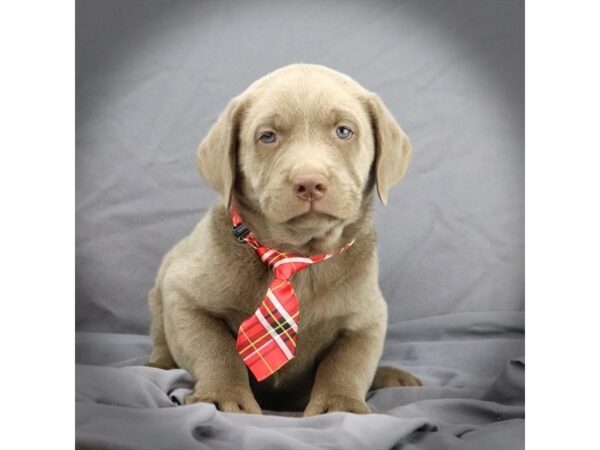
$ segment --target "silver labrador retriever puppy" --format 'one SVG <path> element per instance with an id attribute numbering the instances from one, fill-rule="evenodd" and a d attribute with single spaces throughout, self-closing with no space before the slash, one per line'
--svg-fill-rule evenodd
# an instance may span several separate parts
<path id="1" fill-rule="evenodd" d="M 378 286 L 376 239 L 372 215 L 375 186 L 382 202 L 386 205 L 389 189 L 403 178 L 411 157 L 411 146 L 406 135 L 378 97 L 347 76 L 319 65 L 295 64 L 280 69 L 256 81 L 243 93 L 232 100 L 199 146 L 196 163 L 207 184 L 223 195 L 189 235 L 166 254 L 148 299 L 153 316 L 152 330 L 153 348 L 149 365 L 165 368 L 184 367 L 198 380 L 186 403 L 213 402 L 221 411 L 260 413 L 262 408 L 291 410 L 303 408 L 305 416 L 337 411 L 369 413 L 365 398 L 368 388 L 421 385 L 419 380 L 407 372 L 393 368 L 376 368 L 383 349 L 387 318 L 386 304 Z M 295 358 L 260 384 L 249 373 L 236 348 L 236 336 L 241 322 L 256 311 L 273 276 L 250 246 L 238 243 L 233 237 L 229 209 L 233 204 L 260 244 L 279 251 L 307 255 L 335 251 L 352 240 L 356 242 L 346 252 L 299 272 L 291 279 L 302 309 Z"/>

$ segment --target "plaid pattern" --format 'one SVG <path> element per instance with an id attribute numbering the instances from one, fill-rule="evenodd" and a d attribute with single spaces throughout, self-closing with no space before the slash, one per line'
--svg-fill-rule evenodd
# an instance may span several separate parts
<path id="1" fill-rule="evenodd" d="M 250 231 L 244 236 L 240 238 L 254 249 L 263 262 L 268 265 L 274 273 L 274 277 L 259 307 L 254 314 L 243 321 L 239 328 L 237 340 L 237 349 L 244 362 L 259 382 L 263 380 L 278 370 L 295 356 L 299 318 L 299 301 L 289 280 L 294 274 L 314 264 L 330 258 L 336 254 L 322 254 L 309 257 L 280 252 L 260 245 Z M 232 208 L 231 213 L 234 229 L 238 228 L 243 225 L 240 217 L 236 210 Z M 352 245 L 353 240 L 336 253 L 340 253 Z"/>

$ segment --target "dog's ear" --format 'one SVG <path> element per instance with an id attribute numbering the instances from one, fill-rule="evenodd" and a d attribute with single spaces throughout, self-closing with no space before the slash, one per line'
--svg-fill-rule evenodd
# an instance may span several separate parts
<path id="1" fill-rule="evenodd" d="M 218 118 L 198 147 L 196 160 L 198 169 L 204 179 L 209 186 L 224 195 L 227 206 L 230 205 L 235 178 L 238 138 L 243 109 L 243 101 L 238 97 L 232 100 Z"/>
<path id="2" fill-rule="evenodd" d="M 406 172 L 412 156 L 412 147 L 408 137 L 376 94 L 371 93 L 367 99 L 367 104 L 371 119 L 375 143 L 375 171 L 378 194 L 383 204 L 387 205 L 389 190 L 403 178 Z"/>

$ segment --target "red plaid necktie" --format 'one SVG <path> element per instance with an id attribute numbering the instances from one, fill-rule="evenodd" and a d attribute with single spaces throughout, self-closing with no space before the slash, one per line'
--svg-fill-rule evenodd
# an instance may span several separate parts
<path id="1" fill-rule="evenodd" d="M 289 280 L 296 273 L 314 264 L 325 260 L 342 252 L 352 245 L 354 241 L 347 244 L 334 254 L 322 254 L 309 257 L 303 257 L 299 255 L 279 252 L 260 245 L 240 217 L 236 210 L 232 208 L 231 213 L 234 233 L 239 242 L 249 244 L 256 252 L 261 259 L 275 273 L 261 304 L 254 314 L 243 321 L 239 329 L 237 339 L 237 350 L 245 363 L 258 381 L 262 381 L 278 370 L 295 356 L 299 317 L 299 302 Z"/>

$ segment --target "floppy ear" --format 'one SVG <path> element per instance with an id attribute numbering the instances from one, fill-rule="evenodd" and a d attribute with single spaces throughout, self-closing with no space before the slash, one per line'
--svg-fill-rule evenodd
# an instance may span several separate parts
<path id="1" fill-rule="evenodd" d="M 388 191 L 404 177 L 411 159 L 412 147 L 408 137 L 398 124 L 390 112 L 376 94 L 372 94 L 367 99 L 375 141 L 375 169 L 377 189 L 382 203 L 387 206 L 388 196 Z"/>
<path id="2" fill-rule="evenodd" d="M 234 184 L 239 130 L 242 112 L 242 101 L 238 98 L 234 98 L 220 115 L 217 121 L 209 131 L 198 147 L 196 160 L 198 169 L 204 179 L 209 186 L 222 194 L 226 201 L 228 207 L 230 203 Z"/>

